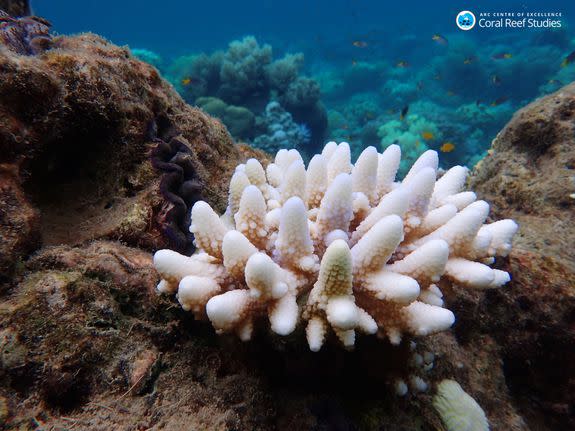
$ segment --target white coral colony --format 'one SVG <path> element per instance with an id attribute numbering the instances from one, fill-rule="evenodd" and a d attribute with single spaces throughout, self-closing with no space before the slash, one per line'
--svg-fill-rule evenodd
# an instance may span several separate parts
<path id="1" fill-rule="evenodd" d="M 230 182 L 228 210 L 220 218 L 206 202 L 199 201 L 193 206 L 191 227 L 198 250 L 191 258 L 169 250 L 159 250 L 154 257 L 154 264 L 162 278 L 158 288 L 161 293 L 176 293 L 182 307 L 193 312 L 197 318 L 208 318 L 218 333 L 234 332 L 243 340 L 250 339 L 256 322 L 267 320 L 272 331 L 283 336 L 291 333 L 300 322 L 304 325 L 311 350 L 319 350 L 331 332 L 347 347 L 353 347 L 357 332 L 386 336 L 397 345 L 405 334 L 422 336 L 449 328 L 454 322 L 454 314 L 443 307 L 440 280 L 474 288 L 497 288 L 509 281 L 508 273 L 489 267 L 496 255 L 508 255 L 517 226 L 511 219 L 485 224 L 490 206 L 468 191 L 463 191 L 468 169 L 460 166 L 453 167 L 437 180 L 438 158 L 436 151 L 427 151 L 417 160 L 402 182 L 394 181 L 400 160 L 400 146 L 392 145 L 380 155 L 373 146 L 365 149 L 355 164 L 351 164 L 349 144 L 329 142 L 320 155 L 314 155 L 307 168 L 297 150 L 280 150 L 266 170 L 255 158 L 238 167 Z"/>

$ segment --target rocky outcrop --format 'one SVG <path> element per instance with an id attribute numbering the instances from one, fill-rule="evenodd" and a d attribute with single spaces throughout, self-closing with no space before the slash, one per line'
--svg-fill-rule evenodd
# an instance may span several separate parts
<path id="1" fill-rule="evenodd" d="M 169 242 L 164 233 L 166 224 L 174 224 L 169 218 L 174 201 L 162 194 L 160 183 L 164 171 L 153 169 L 151 153 L 161 139 L 168 140 L 175 138 L 190 151 L 175 151 L 172 156 L 189 169 L 202 190 L 202 197 L 223 209 L 228 180 L 237 161 L 245 159 L 243 152 L 252 151 L 234 144 L 224 126 L 201 111 L 185 104 L 170 85 L 160 77 L 156 69 L 132 57 L 127 49 L 118 47 L 94 35 L 53 38 L 53 48 L 39 55 L 22 56 L 0 46 L 0 196 L 2 207 L 0 214 L 0 273 L 7 277 L 20 257 L 39 245 L 76 244 L 95 238 L 117 239 L 129 244 L 151 250 Z"/>
<path id="2" fill-rule="evenodd" d="M 13 16 L 24 16 L 30 14 L 30 6 L 28 0 L 0 0 L 0 10 L 3 10 L 9 14 Z"/>
<path id="3" fill-rule="evenodd" d="M 505 269 L 513 274 L 512 281 L 505 289 L 491 291 L 473 313 L 466 312 L 456 328 L 468 343 L 480 333 L 487 334 L 498 343 L 507 386 L 532 429 L 575 429 L 572 408 L 575 404 L 575 365 L 573 361 L 573 352 L 575 348 L 575 266 L 575 155 L 575 84 L 571 84 L 553 94 L 535 101 L 515 114 L 513 118 L 494 140 L 489 156 L 482 160 L 475 169 L 471 185 L 480 197 L 492 202 L 493 217 L 511 217 L 521 225 Z M 461 311 L 474 309 L 472 298 L 458 298 Z"/>

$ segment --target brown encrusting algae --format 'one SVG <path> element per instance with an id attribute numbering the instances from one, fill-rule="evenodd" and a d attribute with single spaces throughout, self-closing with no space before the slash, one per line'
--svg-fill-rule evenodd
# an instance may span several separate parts
<path id="1" fill-rule="evenodd" d="M 490 429 L 496 431 L 549 431 L 575 429 L 572 350 L 574 345 L 575 287 L 574 243 L 575 83 L 520 110 L 496 138 L 489 153 L 473 170 L 468 187 L 491 204 L 491 223 L 507 217 L 521 225 L 511 250 L 496 258 L 492 266 L 512 275 L 507 285 L 484 291 L 467 289 L 456 281 L 443 289 L 443 305 L 457 317 L 451 329 L 421 337 L 405 331 L 390 340 L 359 336 L 352 352 L 327 341 L 319 352 L 310 352 L 303 328 L 294 326 L 293 335 L 279 337 L 259 328 L 247 344 L 230 335 L 216 335 L 211 325 L 182 310 L 175 299 L 155 293 L 160 276 L 153 266 L 152 253 L 165 247 L 191 254 L 190 213 L 195 202 L 220 214 L 230 205 L 241 207 L 241 196 L 227 200 L 231 177 L 240 178 L 236 166 L 246 163 L 262 172 L 275 169 L 269 155 L 233 141 L 221 122 L 186 104 L 153 67 L 134 58 L 129 51 L 95 35 L 53 36 L 42 33 L 40 40 L 17 39 L 27 46 L 0 37 L 0 429 L 29 430 L 393 430 Z M 0 22 L 18 26 L 44 22 L 31 18 L 3 18 Z M 199 239 L 204 249 L 220 239 L 205 234 Z M 331 235 L 337 249 L 347 251 L 343 237 Z M 475 428 L 464 428 L 467 418 L 476 418 Z M 341 182 L 352 194 L 354 185 L 344 178 Z M 290 244 L 283 241 L 281 253 L 290 253 Z M 403 229 L 396 220 L 398 243 Z M 366 198 L 374 189 L 361 186 Z M 318 261 L 297 260 L 316 267 Z M 263 192 L 250 187 L 257 199 Z M 342 146 L 347 164 L 348 147 Z"/>
<path id="2" fill-rule="evenodd" d="M 243 160 L 243 147 L 235 146 L 221 123 L 184 103 L 171 86 L 161 79 L 154 68 L 131 57 L 128 51 L 90 33 L 76 37 L 56 37 L 52 49 L 36 56 L 23 56 L 0 48 L 0 173 L 2 177 L 1 191 L 5 210 L 0 213 L 3 228 L 0 234 L 0 274 L 8 274 L 19 258 L 41 244 L 79 244 L 88 239 L 103 238 L 115 239 L 152 250 L 169 243 L 161 232 L 173 221 L 164 219 L 173 204 L 162 196 L 159 184 L 162 176 L 153 168 L 151 152 L 157 145 L 154 139 L 176 134 L 179 144 L 188 147 L 187 165 L 194 170 L 196 180 L 203 185 L 203 196 L 223 208 L 228 180 L 236 163 Z"/>

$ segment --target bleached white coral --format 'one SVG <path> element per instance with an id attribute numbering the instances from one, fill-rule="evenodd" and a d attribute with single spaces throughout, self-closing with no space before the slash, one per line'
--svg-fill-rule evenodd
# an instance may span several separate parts
<path id="1" fill-rule="evenodd" d="M 433 398 L 433 405 L 439 414 L 448 431 L 489 431 L 489 424 L 484 412 L 480 406 L 470 395 L 466 393 L 456 381 L 447 379 L 438 384 L 437 393 Z"/>
<path id="2" fill-rule="evenodd" d="M 280 150 L 265 170 L 255 158 L 238 167 L 230 182 L 228 210 L 220 218 L 206 202 L 197 202 L 192 209 L 192 230 L 198 250 L 191 258 L 168 250 L 159 250 L 154 257 L 154 264 L 162 278 L 158 290 L 165 293 L 175 292 L 184 309 L 192 311 L 197 318 L 208 318 L 219 333 L 234 332 L 243 340 L 250 339 L 256 323 L 268 321 L 272 331 L 281 335 L 290 334 L 300 322 L 305 328 L 310 349 L 319 350 L 331 332 L 349 349 L 354 345 L 356 331 L 386 336 L 394 343 L 399 343 L 405 334 L 423 336 L 449 328 L 454 322 L 454 314 L 443 307 L 441 287 L 451 283 L 476 288 L 498 288 L 510 279 L 506 272 L 489 267 L 496 255 L 508 255 L 517 226 L 511 219 L 485 224 L 490 205 L 463 189 L 467 174 L 467 168 L 455 166 L 437 180 L 438 154 L 428 150 L 414 163 L 402 182 L 394 181 L 401 157 L 400 147 L 391 144 L 381 155 L 372 146 L 363 151 L 355 164 L 351 164 L 349 144 L 329 142 L 320 155 L 313 156 L 307 168 L 297 150 Z"/>

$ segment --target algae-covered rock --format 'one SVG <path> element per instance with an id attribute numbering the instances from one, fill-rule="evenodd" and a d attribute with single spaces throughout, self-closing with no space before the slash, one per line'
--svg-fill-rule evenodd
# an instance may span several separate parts
<path id="1" fill-rule="evenodd" d="M 130 244 L 154 249 L 167 241 L 162 235 L 163 217 L 171 204 L 160 192 L 160 173 L 152 167 L 150 153 L 157 144 L 154 139 L 169 139 L 177 134 L 188 149 L 187 156 L 199 184 L 203 184 L 202 197 L 223 209 L 225 205 L 224 191 L 232 168 L 243 156 L 221 123 L 184 103 L 171 86 L 160 77 L 156 69 L 132 57 L 128 49 L 118 47 L 94 35 L 52 38 L 53 48 L 39 55 L 22 56 L 0 48 L 0 217 L 3 227 L 0 233 L 0 272 L 6 280 L 18 259 L 40 244 L 77 244 L 92 238 L 120 239 Z"/>
<path id="2" fill-rule="evenodd" d="M 575 366 L 573 361 L 575 300 L 575 200 L 572 196 L 575 191 L 575 84 L 571 84 L 551 95 L 539 99 L 517 112 L 495 139 L 489 155 L 476 166 L 470 184 L 480 197 L 492 202 L 493 217 L 510 217 L 517 221 L 520 227 L 506 270 L 513 274 L 511 282 L 507 288 L 490 292 L 477 312 L 486 317 L 478 320 L 476 313 L 466 313 L 460 318 L 459 331 L 469 341 L 479 333 L 490 333 L 500 346 L 506 382 L 521 411 L 533 429 L 574 429 L 575 421 L 569 411 L 575 403 L 575 390 L 573 379 L 565 377 L 575 375 Z M 474 299 L 461 297 L 459 307 L 467 309 L 473 308 Z"/>
<path id="3" fill-rule="evenodd" d="M 0 0 L 0 10 L 3 10 L 7 13 L 13 16 L 24 16 L 30 14 L 30 6 L 28 0 Z"/>

